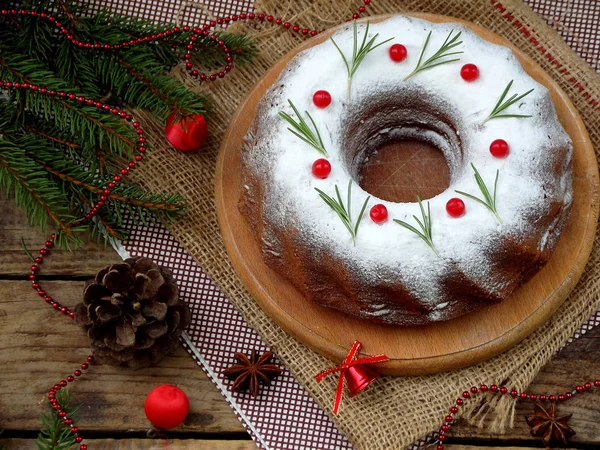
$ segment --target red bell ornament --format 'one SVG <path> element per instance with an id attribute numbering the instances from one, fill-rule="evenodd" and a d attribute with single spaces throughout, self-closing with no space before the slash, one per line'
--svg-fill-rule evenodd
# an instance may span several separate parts
<path id="1" fill-rule="evenodd" d="M 169 384 L 159 386 L 152 390 L 148 395 L 144 404 L 144 409 L 146 416 L 155 428 L 165 429 L 174 428 L 183 422 L 187 415 L 189 410 L 189 401 L 187 395 L 179 388 Z"/>
<path id="2" fill-rule="evenodd" d="M 167 119 L 165 130 L 166 137 L 170 144 L 179 151 L 186 152 L 200 148 L 207 138 L 208 134 L 208 127 L 204 117 L 200 114 L 184 117 L 176 121 L 176 114 L 172 113 Z"/>
<path id="3" fill-rule="evenodd" d="M 344 375 L 350 393 L 350 397 L 353 397 L 369 386 L 380 374 L 376 371 L 368 366 L 364 365 L 356 365 L 348 368 Z"/>

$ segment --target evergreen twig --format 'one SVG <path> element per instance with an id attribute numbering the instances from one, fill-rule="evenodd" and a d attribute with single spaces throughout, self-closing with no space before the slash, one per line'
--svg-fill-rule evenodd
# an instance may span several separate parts
<path id="1" fill-rule="evenodd" d="M 458 41 L 462 32 L 459 32 L 452 37 L 454 30 L 451 30 L 441 47 L 429 58 L 426 61 L 422 62 L 425 53 L 431 36 L 431 30 L 428 34 L 415 69 L 403 79 L 407 80 L 418 73 L 438 66 L 458 61 L 461 59 L 459 58 L 445 59 L 451 56 L 464 53 L 463 51 L 450 51 L 462 44 L 462 41 Z"/>
<path id="2" fill-rule="evenodd" d="M 280 111 L 279 115 L 287 121 L 292 127 L 287 129 L 300 139 L 318 151 L 326 157 L 328 156 L 327 152 L 325 148 L 317 126 L 312 117 L 306 110 L 305 113 L 312 125 L 312 130 L 291 100 L 288 99 L 289 104 L 293 110 L 298 119 L 296 120 L 284 111 Z"/>
<path id="3" fill-rule="evenodd" d="M 499 170 L 497 169 L 494 184 L 493 191 L 491 194 L 480 174 L 473 164 L 471 164 L 477 184 L 483 196 L 483 200 L 473 195 L 463 191 L 455 190 L 455 192 L 476 201 L 484 206 L 493 213 L 500 224 L 502 224 L 502 221 L 498 213 L 496 203 L 496 198 L 497 186 L 499 174 Z"/>
<path id="4" fill-rule="evenodd" d="M 348 100 L 350 102 L 352 81 L 354 75 L 365 58 L 368 54 L 377 48 L 394 39 L 393 37 L 387 39 L 376 44 L 375 42 L 379 34 L 375 34 L 369 41 L 367 41 L 369 30 L 369 22 L 367 22 L 361 43 L 358 43 L 358 33 L 356 19 L 353 23 L 353 51 L 351 56 L 348 60 L 332 36 L 330 39 L 338 51 L 342 58 L 347 71 L 348 79 Z"/>
<path id="5" fill-rule="evenodd" d="M 347 194 L 347 204 L 345 205 L 341 197 L 337 183 L 335 186 L 336 199 L 330 196 L 318 188 L 314 188 L 319 194 L 320 198 L 332 209 L 336 212 L 340 219 L 351 235 L 354 245 L 356 245 L 356 238 L 359 226 L 361 222 L 370 197 L 369 195 L 365 200 L 356 221 L 353 221 L 351 215 L 351 192 L 352 180 L 350 180 L 348 185 Z"/>
<path id="6" fill-rule="evenodd" d="M 42 414 L 42 427 L 35 442 L 36 446 L 38 450 L 68 450 L 75 446 L 76 442 L 75 440 L 76 436 L 58 415 L 52 407 L 53 405 L 47 402 L 48 411 Z M 76 421 L 78 417 L 78 413 L 79 407 L 71 407 L 70 391 L 65 389 L 56 392 L 56 397 L 63 410 L 67 413 L 66 417 Z"/>
<path id="7" fill-rule="evenodd" d="M 506 97 L 512 86 L 514 80 L 511 80 L 506 87 L 492 111 L 482 124 L 485 125 L 489 120 L 503 118 L 526 118 L 531 117 L 531 115 L 513 114 L 507 114 L 509 113 L 501 114 L 505 111 L 511 106 L 518 102 L 531 93 L 535 89 L 531 89 L 523 94 L 519 95 L 514 93 L 510 98 L 506 100 Z"/>
<path id="8" fill-rule="evenodd" d="M 419 236 L 434 252 L 438 256 L 439 256 L 432 239 L 432 227 L 430 207 L 429 201 L 427 204 L 427 211 L 426 213 L 419 196 L 416 197 L 421 210 L 422 220 L 413 214 L 413 217 L 419 226 L 421 230 L 419 230 L 405 221 L 394 219 L 395 222 Z"/>

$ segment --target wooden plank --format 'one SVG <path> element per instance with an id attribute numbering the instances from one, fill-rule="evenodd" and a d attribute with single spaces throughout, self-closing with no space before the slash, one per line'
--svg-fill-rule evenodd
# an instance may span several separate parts
<path id="1" fill-rule="evenodd" d="M 0 281 L 0 365 L 3 371 L 0 381 L 0 429 L 21 430 L 37 430 L 40 426 L 40 413 L 45 410 L 45 394 L 50 387 L 77 369 L 89 353 L 89 340 L 68 317 L 58 314 L 44 303 L 31 289 L 28 281 Z M 164 359 L 158 367 L 135 371 L 126 368 L 102 365 L 95 365 L 71 386 L 73 401 L 82 405 L 79 426 L 81 430 L 145 430 L 150 427 L 143 411 L 143 402 L 148 392 L 157 385 L 168 383 L 180 386 L 190 398 L 191 410 L 184 424 L 176 429 L 182 431 L 219 433 L 224 432 L 242 432 L 243 428 L 217 389 L 186 351 L 181 346 L 175 354 Z M 59 301 L 72 308 L 80 299 L 84 283 L 76 281 L 55 281 L 45 283 L 44 288 Z"/>
<path id="2" fill-rule="evenodd" d="M 22 210 L 18 208 L 12 198 L 7 199 L 3 193 L 0 197 L 0 243 L 0 277 L 8 275 L 15 276 L 27 276 L 31 261 L 23 250 L 20 240 L 22 237 L 26 246 L 35 257 L 47 238 L 52 232 L 54 228 L 48 227 L 47 233 L 42 233 L 40 229 L 29 225 Z M 90 243 L 88 238 L 82 236 L 85 244 L 71 253 L 55 248 L 44 263 L 41 274 L 46 275 L 81 276 L 91 276 L 107 265 L 120 261 L 119 257 L 111 247 L 106 249 L 101 245 Z"/>
<path id="3" fill-rule="evenodd" d="M 168 450 L 255 450 L 256 446 L 252 441 L 236 440 L 189 440 L 176 439 L 168 441 Z M 139 439 L 90 439 L 84 441 L 90 449 L 99 450 L 163 450 L 165 447 L 165 440 Z M 4 441 L 0 440 L 0 444 L 4 443 L 6 446 L 6 450 L 31 450 L 34 446 L 33 440 L 23 439 L 8 439 Z"/>
<path id="4" fill-rule="evenodd" d="M 600 378 L 600 329 L 596 328 L 581 338 L 575 341 L 558 354 L 537 376 L 534 383 L 528 388 L 528 392 L 541 393 L 563 393 L 571 390 L 577 385 Z M 558 410 L 561 415 L 574 414 L 568 424 L 578 433 L 568 441 L 573 445 L 578 443 L 595 444 L 600 448 L 600 388 L 592 388 L 591 391 L 576 396 L 567 402 L 559 404 Z M 530 430 L 524 418 L 533 412 L 533 403 L 529 401 L 519 401 L 516 408 L 515 427 L 500 435 L 490 433 L 478 428 L 461 423 L 452 430 L 452 437 L 475 439 L 538 440 L 530 435 Z"/>

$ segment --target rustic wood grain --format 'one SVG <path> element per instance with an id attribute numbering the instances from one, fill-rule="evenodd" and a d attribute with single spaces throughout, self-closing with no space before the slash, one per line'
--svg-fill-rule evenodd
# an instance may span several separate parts
<path id="1" fill-rule="evenodd" d="M 23 250 L 19 239 L 23 238 L 25 244 L 33 256 L 37 256 L 37 252 L 43 245 L 46 239 L 52 232 L 53 228 L 49 226 L 45 234 L 40 229 L 28 225 L 25 215 L 16 205 L 13 198 L 8 198 L 2 193 L 0 197 L 0 277 L 8 275 L 13 276 L 27 276 L 31 261 Z M 85 244 L 71 253 L 55 248 L 45 262 L 43 269 L 43 275 L 85 276 L 91 275 L 107 265 L 119 261 L 117 253 L 111 248 L 106 249 L 102 246 L 91 242 L 86 238 L 82 236 Z"/>
<path id="2" fill-rule="evenodd" d="M 561 122 L 573 140 L 574 199 L 570 219 L 548 264 L 531 280 L 502 302 L 479 310 L 454 320 L 417 327 L 384 326 L 349 316 L 307 301 L 293 285 L 265 264 L 249 224 L 238 210 L 238 201 L 242 191 L 239 154 L 243 139 L 253 120 L 257 104 L 289 61 L 299 52 L 322 42 L 335 32 L 333 28 L 304 43 L 285 56 L 264 75 L 237 111 L 223 140 L 217 165 L 216 182 L 217 213 L 226 248 L 233 264 L 245 285 L 266 313 L 290 334 L 314 350 L 335 361 L 344 360 L 358 333 L 365 350 L 372 354 L 386 354 L 391 360 L 378 366 L 381 372 L 393 375 L 414 375 L 440 372 L 474 364 L 494 356 L 510 348 L 533 332 L 555 312 L 573 288 L 583 272 L 593 243 L 598 215 L 598 165 L 586 129 L 577 111 L 567 96 L 558 86 L 534 61 L 504 39 L 474 24 L 462 22 L 485 39 L 511 48 L 529 74 L 540 83 L 548 87 Z M 438 187 L 438 170 L 423 177 Z M 437 22 L 450 20 L 440 16 L 422 15 L 425 19 Z M 385 19 L 387 15 L 368 19 L 373 22 Z"/>
<path id="3" fill-rule="evenodd" d="M 248 441 L 240 440 L 236 441 L 226 440 L 189 440 L 175 439 L 168 442 L 168 450 L 256 450 L 256 447 L 252 441 Z M 165 441 L 157 439 L 86 439 L 85 442 L 91 450 L 166 450 Z M 34 448 L 33 440 L 23 439 L 8 439 L 4 441 L 0 440 L 0 444 L 4 443 L 6 446 L 6 450 L 30 450 Z"/>
<path id="4" fill-rule="evenodd" d="M 32 290 L 28 281 L 0 280 L 0 366 L 2 370 L 0 381 L 0 429 L 33 430 L 40 428 L 40 413 L 45 410 L 45 393 L 53 385 L 74 371 L 89 353 L 88 338 L 69 318 L 58 314 L 44 303 Z M 143 413 L 143 402 L 148 392 L 155 386 L 166 383 L 178 385 L 188 394 L 191 405 L 190 414 L 178 431 L 208 432 L 213 433 L 243 431 L 243 428 L 217 389 L 186 351 L 181 346 L 175 354 L 164 359 L 158 367 L 135 371 L 115 366 L 95 365 L 72 385 L 73 402 L 82 404 L 80 426 L 82 430 L 144 430 L 150 427 Z M 61 303 L 72 307 L 80 300 L 84 282 L 72 281 L 53 281 L 44 283 L 44 288 Z"/>
<path id="5" fill-rule="evenodd" d="M 570 391 L 577 385 L 600 378 L 600 329 L 596 328 L 568 346 L 544 367 L 528 390 L 529 392 L 555 394 Z M 557 405 L 560 415 L 574 413 L 569 425 L 578 433 L 569 440 L 573 445 L 578 443 L 595 444 L 595 448 L 600 448 L 600 389 L 594 388 L 589 392 L 579 394 L 567 402 Z M 533 412 L 533 403 L 529 401 L 517 402 L 515 427 L 499 435 L 486 432 L 481 429 L 460 423 L 457 427 L 452 429 L 452 436 L 458 438 L 480 439 L 527 440 L 533 441 L 538 439 L 530 436 L 530 429 L 523 418 Z"/>

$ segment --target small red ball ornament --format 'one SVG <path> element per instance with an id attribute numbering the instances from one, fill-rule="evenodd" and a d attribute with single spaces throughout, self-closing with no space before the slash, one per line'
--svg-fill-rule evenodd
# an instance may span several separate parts
<path id="1" fill-rule="evenodd" d="M 388 212 L 386 207 L 382 204 L 376 204 L 371 208 L 370 213 L 370 217 L 375 223 L 380 224 L 386 221 L 388 217 Z"/>
<path id="2" fill-rule="evenodd" d="M 182 423 L 189 411 L 189 401 L 187 396 L 182 390 L 175 386 L 166 384 L 159 386 L 152 390 L 148 395 L 144 404 L 144 409 L 146 416 L 153 426 L 163 429 L 167 429 L 175 427 Z"/>
<path id="3" fill-rule="evenodd" d="M 389 49 L 389 54 L 391 59 L 395 62 L 400 62 L 404 60 L 406 58 L 407 54 L 407 50 L 405 46 L 400 44 L 393 44 Z"/>
<path id="4" fill-rule="evenodd" d="M 201 114 L 186 117 L 175 122 L 175 114 L 173 113 L 167 119 L 165 130 L 167 140 L 178 150 L 184 152 L 198 149 L 205 141 L 208 135 L 208 127 L 204 118 Z"/>
<path id="5" fill-rule="evenodd" d="M 497 139 L 492 142 L 490 146 L 490 152 L 493 156 L 498 158 L 502 158 L 507 156 L 509 152 L 509 145 L 505 140 L 501 139 Z"/>
<path id="6" fill-rule="evenodd" d="M 321 108 L 325 108 L 330 105 L 332 100 L 331 96 L 329 92 L 325 90 L 319 90 L 314 93 L 313 98 L 313 102 L 317 107 Z"/>
<path id="7" fill-rule="evenodd" d="M 470 64 L 465 64 L 461 69 L 461 76 L 465 81 L 470 82 L 475 81 L 479 76 L 479 70 L 477 66 L 473 64 L 469 63 Z"/>
<path id="8" fill-rule="evenodd" d="M 461 199 L 457 198 L 451 198 L 446 205 L 446 210 L 448 214 L 452 217 L 457 218 L 462 216 L 465 212 L 465 204 Z"/>
<path id="9" fill-rule="evenodd" d="M 328 177 L 331 172 L 331 165 L 328 160 L 324 159 L 318 159 L 313 163 L 312 168 L 312 172 L 315 177 L 320 179 L 324 179 Z"/>

